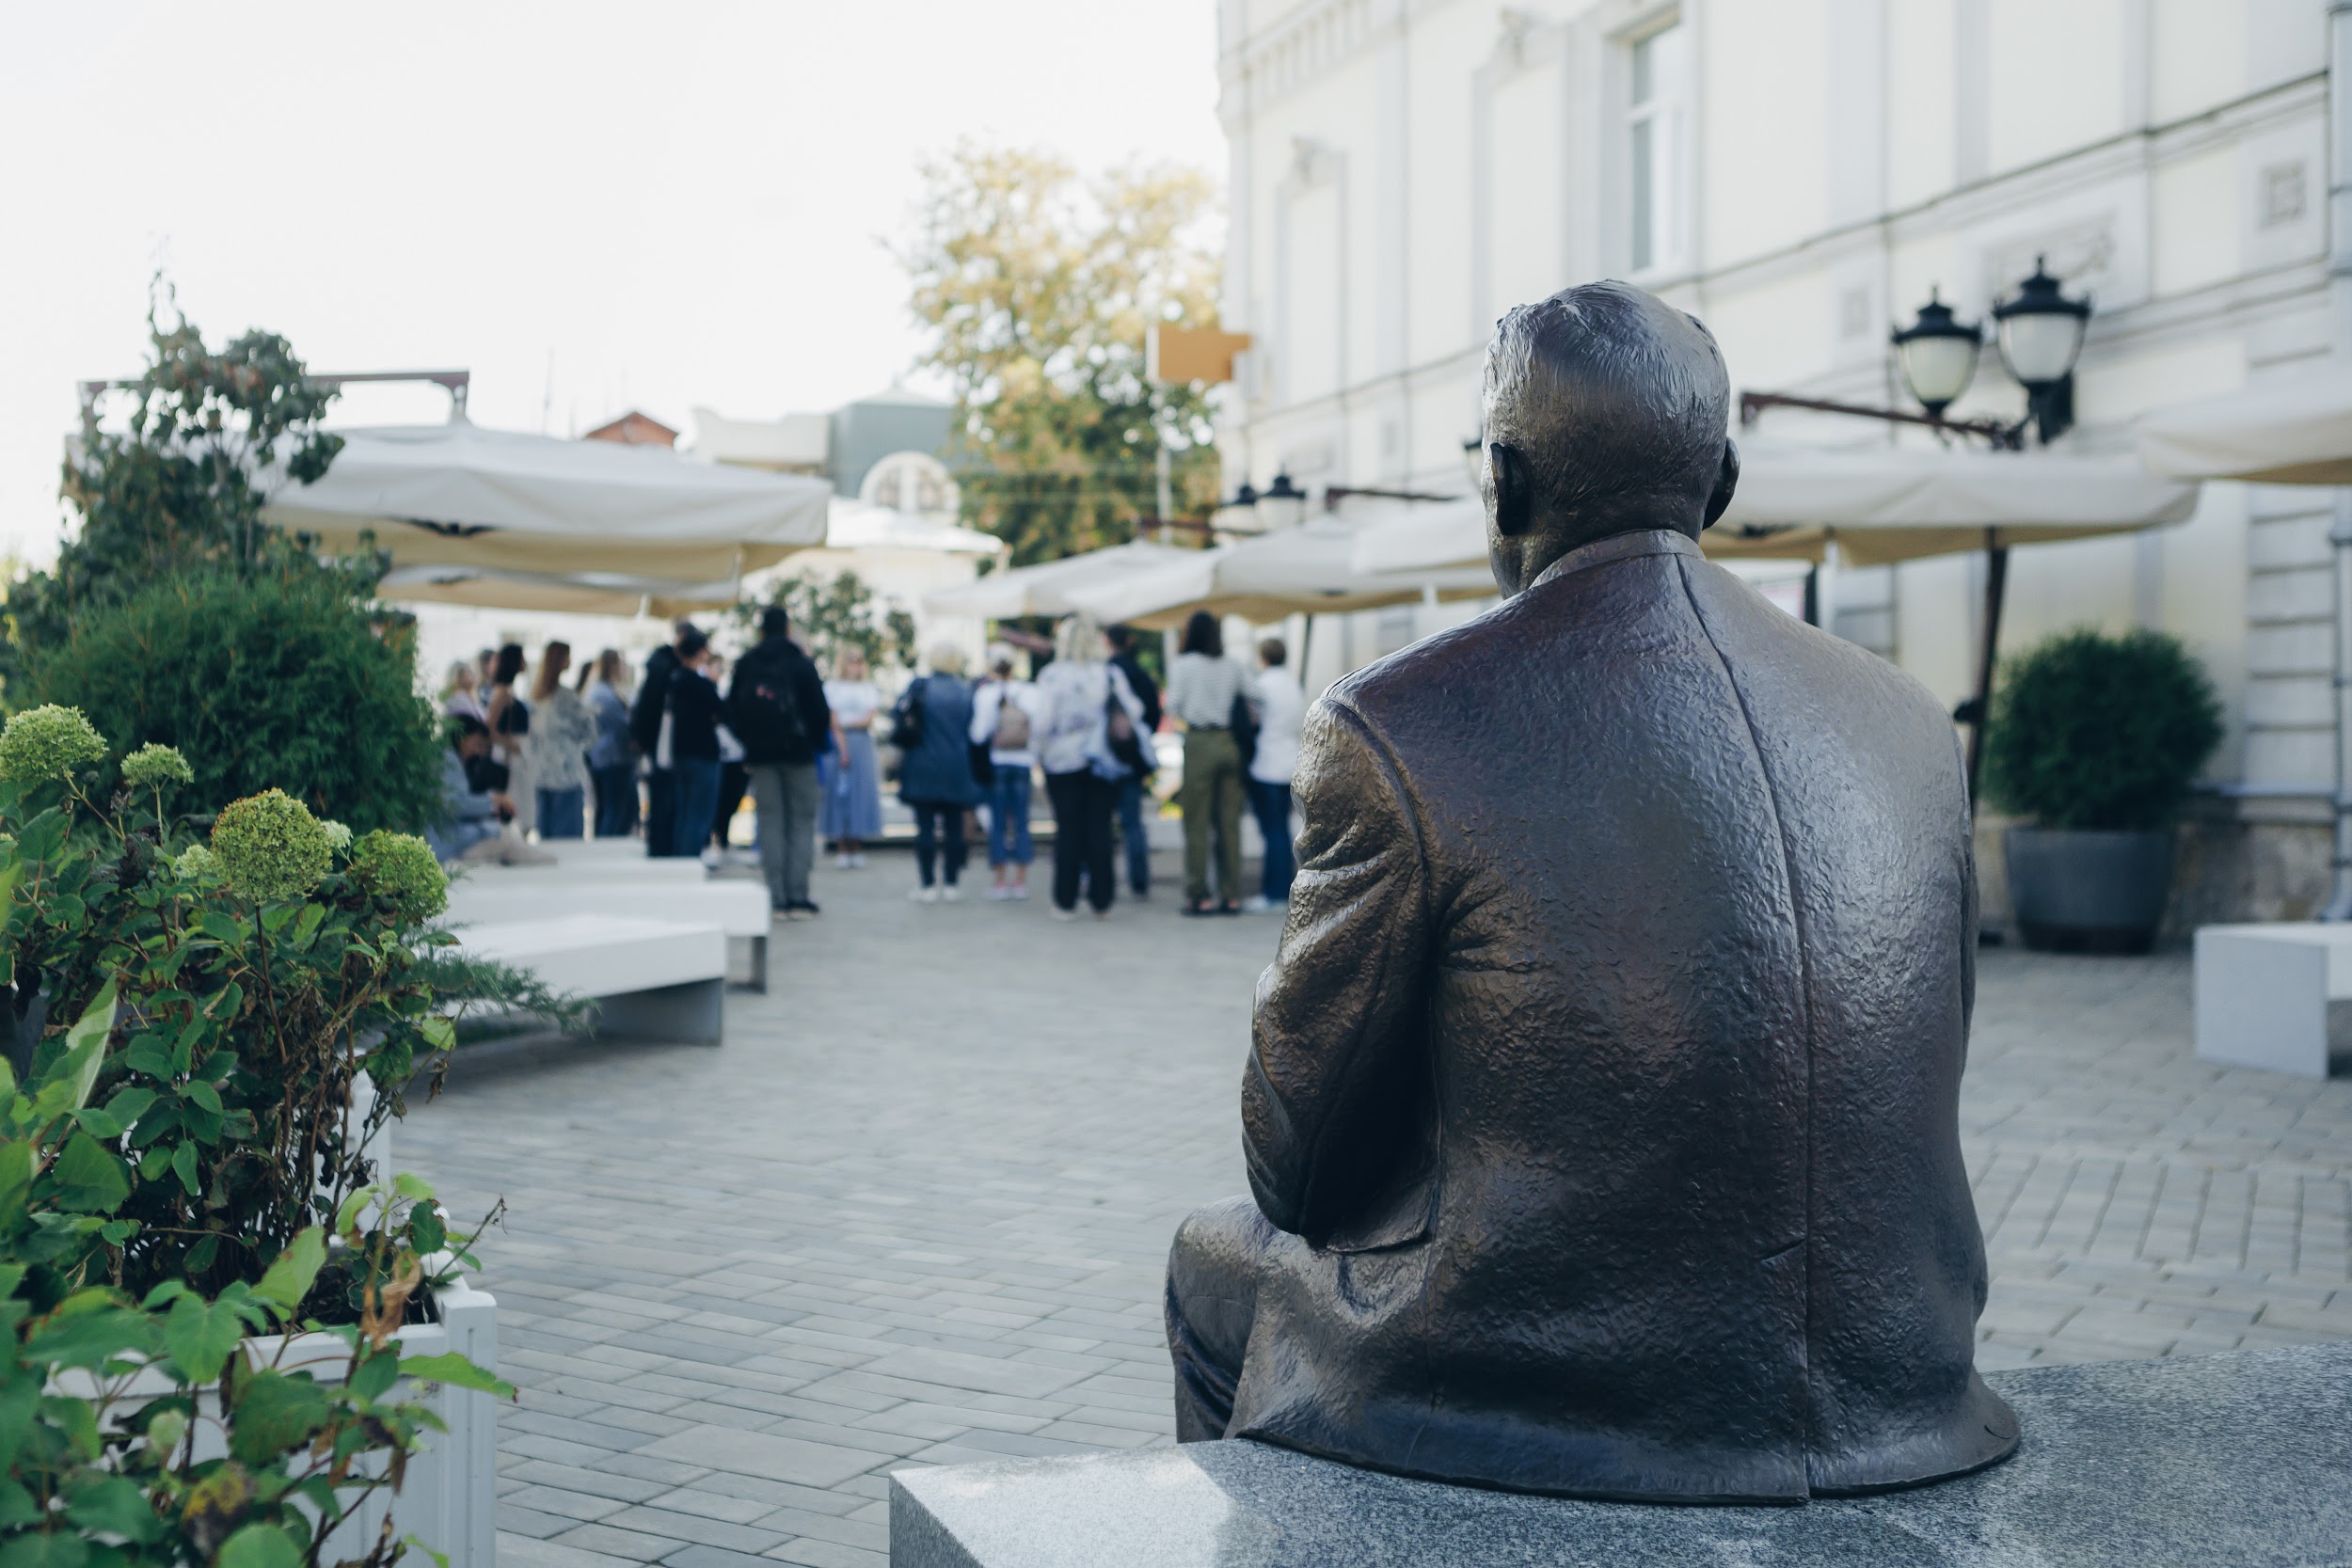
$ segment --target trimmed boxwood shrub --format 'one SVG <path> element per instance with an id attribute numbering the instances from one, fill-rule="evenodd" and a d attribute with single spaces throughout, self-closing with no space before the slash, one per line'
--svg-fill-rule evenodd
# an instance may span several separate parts
<path id="1" fill-rule="evenodd" d="M 1987 797 L 2002 809 L 2057 829 L 2148 831 L 2168 825 L 2222 736 L 2220 705 L 2201 667 L 2174 637 L 2142 629 L 2114 638 L 2085 627 L 2051 638 L 2003 665 L 1983 758 Z"/>
<path id="2" fill-rule="evenodd" d="M 120 749 L 154 742 L 178 748 L 193 770 L 191 799 L 226 802 L 279 787 L 317 814 L 362 833 L 378 829 L 415 830 L 438 817 L 442 768 L 436 715 L 413 687 L 413 629 L 406 618 L 370 604 L 353 575 L 297 560 L 281 569 L 256 574 L 216 568 L 163 579 L 118 604 L 85 609 L 63 642 L 38 648 L 23 679 L 9 683 L 12 708 L 52 703 L 78 708 Z"/>

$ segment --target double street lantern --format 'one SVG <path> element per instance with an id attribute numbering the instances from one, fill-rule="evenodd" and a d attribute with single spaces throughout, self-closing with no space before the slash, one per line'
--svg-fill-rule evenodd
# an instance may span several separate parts
<path id="1" fill-rule="evenodd" d="M 2067 300 L 2061 293 L 2059 281 L 2048 275 L 2039 256 L 2034 274 L 2023 281 L 2016 296 L 1993 308 L 2001 355 L 2010 373 L 2028 391 L 2030 410 L 2044 444 L 2070 428 L 2073 422 L 2073 372 L 2092 308 L 2087 300 Z"/>
<path id="2" fill-rule="evenodd" d="M 1947 407 L 1965 391 L 1975 373 L 1981 344 L 1981 325 L 1959 323 L 1950 308 L 1942 304 L 1937 291 L 1931 290 L 1931 301 L 1919 310 L 1915 324 L 1891 335 L 1904 377 L 1912 393 L 1932 419 L 1940 420 Z"/>
<path id="3" fill-rule="evenodd" d="M 2028 392 L 2027 417 L 2012 430 L 1977 432 L 2003 436 L 1994 445 L 2014 447 L 2029 423 L 2045 445 L 2073 425 L 2073 372 L 2092 308 L 2088 301 L 2064 298 L 2059 280 L 2047 275 L 2042 258 L 2037 258 L 2035 274 L 2022 281 L 2015 295 L 1991 309 L 2001 356 L 2010 374 Z M 1931 420 L 1942 424 L 1946 409 L 1963 393 L 1974 377 L 1983 339 L 1980 325 L 1961 323 L 1932 290 L 1930 303 L 1922 307 L 1914 325 L 1891 334 L 1906 384 Z"/>

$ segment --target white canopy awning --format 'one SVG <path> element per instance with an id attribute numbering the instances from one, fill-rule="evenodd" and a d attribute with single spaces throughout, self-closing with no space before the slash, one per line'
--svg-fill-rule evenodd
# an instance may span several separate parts
<path id="1" fill-rule="evenodd" d="M 447 564 L 395 567 L 379 584 L 377 596 L 389 601 L 439 603 L 502 609 L 633 616 L 642 612 L 666 618 L 736 604 L 740 586 L 734 578 L 696 585 L 615 573 L 547 574 Z"/>
<path id="2" fill-rule="evenodd" d="M 1079 608 L 1071 595 L 1088 586 L 1113 582 L 1203 554 L 1199 550 L 1138 541 L 1027 566 L 995 571 L 971 582 L 935 591 L 924 596 L 925 610 L 938 616 L 1002 619 L 1031 615 L 1062 615 Z"/>
<path id="3" fill-rule="evenodd" d="M 690 462 L 665 449 L 487 430 L 461 420 L 443 425 L 340 431 L 345 443 L 324 477 L 307 487 L 266 473 L 262 487 L 273 493 L 263 515 L 274 524 L 317 535 L 326 548 L 351 551 L 369 530 L 398 565 L 465 565 L 533 574 L 619 572 L 689 584 L 722 580 L 825 541 L 831 488 L 821 480 Z"/>
<path id="4" fill-rule="evenodd" d="M 2352 372 L 2329 365 L 2222 397 L 2169 406 L 2142 418 L 2137 432 L 2139 455 L 2151 472 L 2173 479 L 2230 479 L 2289 484 L 2352 484 Z"/>
<path id="5" fill-rule="evenodd" d="M 1242 617 L 1260 625 L 1292 614 L 1350 611 L 1414 601 L 1433 593 L 1440 599 L 1484 598 L 1496 593 L 1481 546 L 1478 564 L 1391 572 L 1363 570 L 1357 563 L 1357 545 L 1366 527 L 1353 517 L 1327 515 L 1210 551 L 1193 551 L 1154 570 L 1081 588 L 1072 594 L 1073 604 L 1105 624 L 1123 622 L 1149 627 L 1175 625 L 1196 610 Z"/>
<path id="6" fill-rule="evenodd" d="M 866 503 L 851 497 L 833 497 L 824 546 L 830 549 L 884 548 L 993 557 L 1006 551 L 1003 541 L 988 533 L 936 521 L 915 514 Z"/>
<path id="7" fill-rule="evenodd" d="M 2195 509 L 2196 486 L 2153 478 L 2132 459 L 2055 455 L 2045 452 L 1958 452 L 1888 448 L 1861 452 L 1761 447 L 1742 451 L 1742 473 L 1730 509 L 1700 540 L 1710 557 L 1820 560 L 1833 537 L 1849 564 L 1870 565 L 1989 547 L 2124 532 L 2183 521 Z M 1486 561 L 1484 510 L 1473 500 L 1423 506 L 1363 531 L 1355 562 L 1365 570 L 1407 571 Z"/>

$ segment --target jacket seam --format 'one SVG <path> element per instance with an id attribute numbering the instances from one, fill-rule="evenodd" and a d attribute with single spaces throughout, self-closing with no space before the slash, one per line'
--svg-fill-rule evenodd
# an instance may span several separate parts
<path id="1" fill-rule="evenodd" d="M 1813 1335 L 1813 1295 L 1811 1285 L 1814 1190 L 1815 1117 L 1813 981 L 1809 942 L 1785 815 L 1747 698 L 1692 591 L 1687 561 L 1678 565 L 1677 576 L 1690 611 L 1733 693 L 1756 762 L 1781 848 L 1784 874 L 1797 945 L 1805 1073 L 1804 1121 L 1805 1157 L 1803 1222 L 1804 1371 L 1802 1384 L 1803 1463 L 1810 1490 L 1810 1461 L 1814 1450 L 1812 1378 L 1810 1361 Z"/>

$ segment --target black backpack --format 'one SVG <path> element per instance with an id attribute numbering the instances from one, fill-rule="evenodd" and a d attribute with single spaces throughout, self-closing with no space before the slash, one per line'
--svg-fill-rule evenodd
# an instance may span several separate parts
<path id="1" fill-rule="evenodd" d="M 923 692 L 927 677 L 916 677 L 903 691 L 893 707 L 889 742 L 902 753 L 910 753 L 921 748 L 924 740 L 924 714 Z"/>
<path id="2" fill-rule="evenodd" d="M 1260 727 L 1256 712 L 1246 693 L 1237 692 L 1230 713 L 1229 728 L 1237 750 L 1241 770 L 1246 774 L 1253 764 Z"/>
<path id="3" fill-rule="evenodd" d="M 784 670 L 742 671 L 728 718 L 729 726 L 749 755 L 761 759 L 803 759 L 811 750 L 804 718 Z"/>

